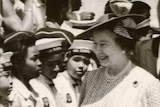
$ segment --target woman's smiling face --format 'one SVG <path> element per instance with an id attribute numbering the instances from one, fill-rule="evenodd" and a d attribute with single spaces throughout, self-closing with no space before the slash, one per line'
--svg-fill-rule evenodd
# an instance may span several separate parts
<path id="1" fill-rule="evenodd" d="M 116 42 L 115 40 L 117 36 L 116 34 L 108 30 L 96 30 L 98 31 L 94 31 L 93 34 L 93 38 L 95 45 L 95 52 L 102 66 L 107 66 L 111 64 L 113 64 L 111 65 L 115 64 L 121 55 L 123 50 L 121 48 Z"/>

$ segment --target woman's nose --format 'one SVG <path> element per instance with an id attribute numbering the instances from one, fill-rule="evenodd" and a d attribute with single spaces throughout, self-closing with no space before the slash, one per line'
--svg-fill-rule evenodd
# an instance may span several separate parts
<path id="1" fill-rule="evenodd" d="M 101 46 L 97 44 L 94 49 L 95 53 L 98 53 L 102 51 L 101 47 L 99 47 Z"/>

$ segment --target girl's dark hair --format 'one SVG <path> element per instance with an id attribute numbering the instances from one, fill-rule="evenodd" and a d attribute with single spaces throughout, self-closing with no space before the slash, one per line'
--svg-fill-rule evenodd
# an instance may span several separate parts
<path id="1" fill-rule="evenodd" d="M 96 63 L 99 68 L 100 64 L 100 63 L 97 57 L 94 52 L 90 51 L 90 53 L 86 53 L 74 52 L 71 50 L 67 52 L 69 53 L 66 54 L 66 56 L 69 60 L 72 56 L 77 55 L 82 55 L 87 57 L 88 58 L 92 58 Z"/>
<path id="2" fill-rule="evenodd" d="M 72 1 L 68 0 L 46 0 L 46 10 L 47 20 L 56 22 L 61 25 L 63 21 L 64 20 L 68 19 L 68 16 L 66 14 L 69 10 L 70 8 L 71 10 L 71 3 L 70 2 Z"/>
<path id="3" fill-rule="evenodd" d="M 81 5 L 81 0 L 71 0 L 72 11 L 78 11 L 80 9 Z"/>
<path id="4" fill-rule="evenodd" d="M 13 71 L 12 69 L 13 75 L 17 77 L 18 75 L 19 68 L 20 68 L 22 63 L 24 63 L 24 60 L 27 54 L 27 49 L 30 47 L 35 45 L 35 41 L 36 39 L 34 38 L 34 34 L 29 32 L 18 32 L 11 34 L 15 36 L 14 37 L 7 41 L 4 45 L 4 50 L 5 52 L 10 51 L 14 52 L 13 53 L 13 55 L 11 57 L 11 61 L 13 65 Z"/>

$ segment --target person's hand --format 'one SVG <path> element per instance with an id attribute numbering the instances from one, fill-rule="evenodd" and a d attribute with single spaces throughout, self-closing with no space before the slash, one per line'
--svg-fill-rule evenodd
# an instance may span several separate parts
<path id="1" fill-rule="evenodd" d="M 80 15 L 81 20 L 93 20 L 95 15 L 93 12 L 82 12 L 78 15 Z"/>
<path id="2" fill-rule="evenodd" d="M 22 2 L 19 0 L 14 0 L 13 4 L 14 3 L 13 7 L 14 5 L 14 9 L 18 10 L 22 9 L 20 10 L 24 10 L 24 6 L 23 2 Z"/>
<path id="3" fill-rule="evenodd" d="M 16 12 L 18 15 L 19 16 L 22 18 L 24 14 L 23 15 L 24 5 L 21 1 L 17 0 L 15 0 L 14 7 L 14 8 L 16 11 Z"/>

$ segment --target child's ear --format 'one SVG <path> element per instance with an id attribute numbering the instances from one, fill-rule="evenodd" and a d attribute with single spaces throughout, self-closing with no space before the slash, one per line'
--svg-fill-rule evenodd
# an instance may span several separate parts
<path id="1" fill-rule="evenodd" d="M 68 61 L 69 53 L 70 52 L 66 52 L 64 55 L 64 62 L 67 62 Z"/>

